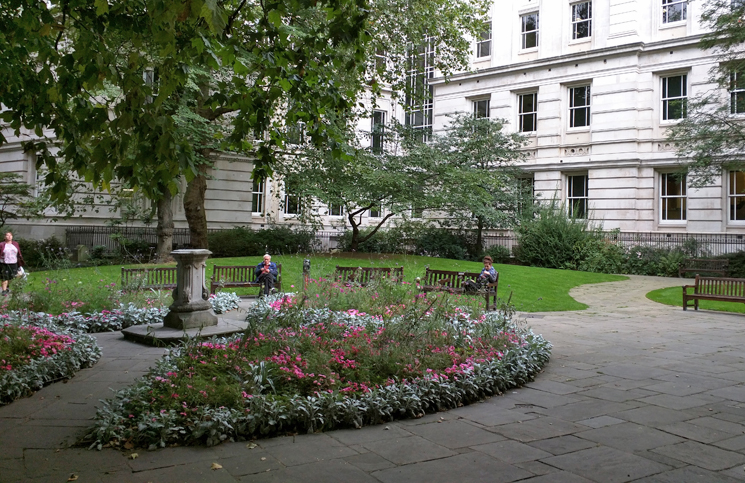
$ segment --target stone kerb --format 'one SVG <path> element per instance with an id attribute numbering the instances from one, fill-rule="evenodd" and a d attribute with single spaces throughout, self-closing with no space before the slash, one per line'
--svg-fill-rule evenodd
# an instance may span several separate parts
<path id="1" fill-rule="evenodd" d="M 208 300 L 209 292 L 206 287 L 206 261 L 211 252 L 205 249 L 181 249 L 170 252 L 177 263 L 177 286 L 173 293 L 174 302 L 170 305 L 168 314 L 164 317 L 164 326 L 175 329 L 184 330 L 218 325 L 218 319 Z"/>

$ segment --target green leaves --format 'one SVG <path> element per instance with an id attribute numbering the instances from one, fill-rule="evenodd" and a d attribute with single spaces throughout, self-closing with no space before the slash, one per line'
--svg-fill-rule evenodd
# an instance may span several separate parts
<path id="1" fill-rule="evenodd" d="M 100 16 L 105 14 L 109 12 L 109 8 L 108 1 L 106 0 L 94 0 L 94 4 L 96 9 L 96 14 Z"/>

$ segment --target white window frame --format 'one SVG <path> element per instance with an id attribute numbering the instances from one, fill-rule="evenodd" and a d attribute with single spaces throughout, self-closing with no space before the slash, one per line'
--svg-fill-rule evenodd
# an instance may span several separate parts
<path id="1" fill-rule="evenodd" d="M 523 93 L 517 95 L 518 99 L 518 131 L 521 132 L 532 133 L 537 131 L 537 112 L 538 106 L 537 95 L 537 91 L 535 92 Z M 533 98 L 533 111 L 524 111 L 524 99 L 529 96 Z M 525 120 L 528 116 L 532 117 L 532 130 L 524 130 Z"/>
<path id="2" fill-rule="evenodd" d="M 590 39 L 592 36 L 592 0 L 578 2 L 571 5 L 572 38 L 572 40 L 581 40 Z M 578 7 L 587 4 L 587 18 L 578 17 Z M 580 36 L 578 30 L 582 24 L 587 24 L 587 31 L 586 35 Z"/>
<path id="3" fill-rule="evenodd" d="M 741 204 L 745 207 L 745 170 L 731 170 L 727 172 L 728 184 L 727 198 L 728 214 L 728 222 L 731 224 L 745 224 L 745 213 L 743 213 L 742 218 L 737 218 L 737 205 Z M 738 182 L 737 178 L 739 173 L 742 179 Z"/>
<path id="4" fill-rule="evenodd" d="M 578 219 L 588 219 L 589 213 L 589 174 L 577 174 L 571 173 L 566 175 L 566 198 L 567 212 L 570 217 L 574 217 Z M 575 192 L 575 183 L 579 177 L 584 179 L 584 191 L 578 195 Z M 578 216 L 575 212 L 577 205 L 581 206 L 580 213 Z"/>
<path id="5" fill-rule="evenodd" d="M 685 22 L 687 18 L 687 8 L 688 0 L 662 0 L 661 4 L 662 12 L 662 24 L 665 25 Z M 670 10 L 674 8 L 676 12 L 680 12 L 681 18 L 670 20 Z"/>
<path id="6" fill-rule="evenodd" d="M 590 84 L 583 84 L 585 85 L 569 86 L 568 88 L 569 102 L 569 129 L 588 129 L 591 124 L 591 97 L 592 93 Z M 575 90 L 585 89 L 585 104 L 575 105 Z M 585 110 L 585 124 L 581 125 L 576 125 L 575 113 L 581 110 Z"/>
<path id="7" fill-rule="evenodd" d="M 285 193 L 283 201 L 283 214 L 287 216 L 297 216 L 301 214 L 301 203 L 300 196 L 293 194 Z"/>
<path id="8" fill-rule="evenodd" d="M 476 58 L 479 59 L 487 58 L 491 56 L 492 32 L 492 22 L 487 22 L 484 26 L 484 31 L 480 34 L 480 38 L 477 40 L 476 47 Z"/>
<path id="9" fill-rule="evenodd" d="M 539 11 L 534 12 L 527 13 L 520 15 L 521 27 L 521 50 L 525 50 L 534 49 L 538 47 L 540 39 Z M 533 16 L 535 17 L 535 29 L 527 31 L 525 30 L 526 26 L 526 19 Z M 530 47 L 526 47 L 528 36 L 532 34 L 536 35 L 535 36 L 535 45 L 531 45 Z"/>
<path id="10" fill-rule="evenodd" d="M 659 187 L 659 218 L 661 224 L 685 224 L 687 221 L 687 176 L 683 175 L 680 179 L 675 180 L 676 173 L 660 173 L 659 178 L 660 182 Z M 678 209 L 681 217 L 680 219 L 669 218 L 670 206 L 670 201 L 682 200 L 681 207 Z M 679 186 L 679 192 L 670 194 L 668 190 L 668 180 Z"/>
<path id="11" fill-rule="evenodd" d="M 486 118 L 490 117 L 490 99 L 478 99 L 472 101 L 472 109 L 474 119 Z"/>
<path id="12" fill-rule="evenodd" d="M 257 182 L 252 180 L 252 214 L 259 214 L 263 215 L 265 213 L 265 209 L 266 193 L 265 195 L 266 180 L 265 180 L 258 183 L 258 190 L 257 187 Z"/>
<path id="13" fill-rule="evenodd" d="M 368 218 L 373 218 L 377 219 L 382 217 L 382 212 L 383 212 L 382 208 L 378 206 L 379 207 L 374 207 L 369 210 L 368 213 Z"/>
<path id="14" fill-rule="evenodd" d="M 745 115 L 745 70 L 743 71 L 735 71 L 730 73 L 730 114 L 734 116 L 740 116 Z"/>
<path id="15" fill-rule="evenodd" d="M 333 203 L 329 203 L 327 207 L 328 211 L 328 216 L 333 217 L 339 218 L 344 216 L 344 206 L 342 205 L 337 205 Z"/>
<path id="16" fill-rule="evenodd" d="M 676 122 L 681 119 L 687 117 L 688 81 L 687 73 L 681 73 L 675 74 L 661 76 L 661 122 Z M 681 95 L 671 96 L 669 92 L 669 81 L 674 78 L 681 78 Z M 679 117 L 670 118 L 670 102 L 682 101 L 682 115 Z"/>

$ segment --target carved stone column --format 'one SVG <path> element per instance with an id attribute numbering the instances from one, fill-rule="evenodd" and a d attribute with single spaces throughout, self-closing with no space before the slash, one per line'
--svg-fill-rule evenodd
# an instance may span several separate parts
<path id="1" fill-rule="evenodd" d="M 205 249 L 183 249 L 172 251 L 171 255 L 177 261 L 177 287 L 173 293 L 173 302 L 169 308 L 169 312 L 164 319 L 164 326 L 182 330 L 218 325 L 218 320 L 208 300 L 209 294 L 205 284 L 206 261 L 211 252 Z"/>

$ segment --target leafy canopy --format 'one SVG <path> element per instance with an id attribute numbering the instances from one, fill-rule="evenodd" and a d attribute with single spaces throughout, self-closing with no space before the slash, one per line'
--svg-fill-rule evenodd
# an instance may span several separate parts
<path id="1" fill-rule="evenodd" d="M 710 80 L 714 88 L 689 100 L 687 117 L 669 129 L 667 139 L 675 143 L 678 157 L 691 159 L 685 166 L 691 176 L 690 181 L 693 186 L 704 186 L 719 178 L 722 169 L 742 169 L 745 150 L 745 132 L 742 115 L 745 111 L 745 2 L 738 0 L 709 0 L 703 5 L 702 24 L 710 31 L 702 37 L 700 44 L 701 49 L 713 51 L 717 56 L 717 64 L 710 70 Z M 738 90 L 742 91 L 739 95 L 731 93 Z"/>
<path id="2" fill-rule="evenodd" d="M 159 0 L 74 0 L 42 2 L 27 0 L 7 0 L 0 5 L 0 100 L 7 109 L 1 117 L 17 135 L 26 136 L 25 148 L 38 153 L 38 165 L 46 167 L 46 182 L 59 200 L 70 192 L 70 171 L 87 181 L 108 188 L 117 179 L 142 189 L 149 198 L 157 199 L 165 188 L 174 193 L 180 175 L 192 178 L 205 160 L 200 149 L 211 142 L 222 149 L 253 154 L 259 174 L 268 174 L 285 137 L 277 121 L 281 117 L 292 123 L 303 120 L 312 142 L 319 144 L 328 138 L 322 118 L 329 112 L 348 108 L 356 91 L 337 82 L 337 71 L 363 73 L 368 9 L 365 0 L 186 0 L 182 2 L 163 2 Z M 0 132 L 0 145 L 8 140 Z"/>

